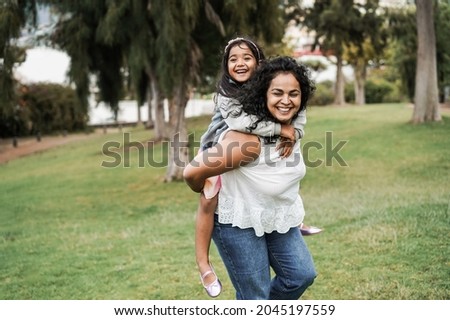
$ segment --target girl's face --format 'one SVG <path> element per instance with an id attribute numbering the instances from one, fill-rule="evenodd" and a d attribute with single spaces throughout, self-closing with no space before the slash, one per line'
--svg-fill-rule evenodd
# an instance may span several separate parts
<path id="1" fill-rule="evenodd" d="M 267 92 L 267 106 L 269 111 L 273 116 L 276 119 L 281 123 L 289 124 L 294 116 L 300 108 L 301 100 L 301 91 L 299 83 L 292 73 L 280 73 L 274 77 L 271 82 Z"/>
<path id="2" fill-rule="evenodd" d="M 257 61 L 249 47 L 244 43 L 240 43 L 231 48 L 228 59 L 227 63 L 228 67 L 228 72 L 232 79 L 237 82 L 242 83 L 248 81 L 252 74 L 255 70 L 257 66 Z"/>

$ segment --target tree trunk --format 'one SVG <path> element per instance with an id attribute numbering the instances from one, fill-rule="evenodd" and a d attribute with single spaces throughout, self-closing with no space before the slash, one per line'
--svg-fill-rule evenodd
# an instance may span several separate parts
<path id="1" fill-rule="evenodd" d="M 416 3 L 417 10 L 416 14 L 418 43 L 417 56 L 417 63 L 415 87 L 414 108 L 412 122 L 416 124 L 426 122 L 441 121 L 438 99 L 437 71 L 436 54 L 436 42 L 434 26 L 433 7 L 434 1 L 424 0 L 417 0 Z"/>
<path id="2" fill-rule="evenodd" d="M 337 55 L 337 62 L 336 67 L 337 65 L 336 73 L 335 94 L 334 104 L 337 105 L 343 105 L 345 104 L 344 85 L 344 77 L 342 69 L 343 65 L 342 57 L 339 55 Z"/>
<path id="3" fill-rule="evenodd" d="M 141 113 L 141 106 L 137 105 L 137 126 L 141 126 L 142 122 Z"/>
<path id="4" fill-rule="evenodd" d="M 152 103 L 153 99 L 153 86 L 154 86 L 153 82 L 156 81 L 156 77 L 152 71 L 148 69 L 147 68 L 146 73 L 146 74 L 148 78 L 147 98 L 148 112 L 148 118 L 145 127 L 148 129 L 154 128 L 153 111 L 153 107 Z"/>
<path id="5" fill-rule="evenodd" d="M 366 66 L 365 61 L 361 60 L 356 63 L 357 64 L 353 66 L 354 70 L 355 80 L 354 84 L 355 92 L 355 104 L 358 105 L 363 105 L 366 103 L 365 98 L 365 93 L 366 71 Z"/>
<path id="6" fill-rule="evenodd" d="M 152 101 L 152 109 L 153 109 L 155 113 L 154 126 L 155 140 L 157 141 L 161 141 L 167 139 L 168 135 L 166 131 L 166 127 L 164 107 L 164 100 L 161 96 L 159 91 L 158 93 L 154 98 Z"/>
<path id="7" fill-rule="evenodd" d="M 189 161 L 189 146 L 185 118 L 185 110 L 188 100 L 187 90 L 182 86 L 177 88 L 173 99 L 169 99 L 169 126 L 171 130 L 170 135 L 171 139 L 169 148 L 168 165 L 165 180 L 167 182 L 183 180 L 183 172 L 184 168 Z"/>
<path id="8" fill-rule="evenodd" d="M 153 73 L 150 73 L 150 83 L 151 101 L 149 101 L 149 109 L 152 109 L 154 112 L 154 119 L 153 124 L 155 136 L 154 139 L 156 141 L 160 141 L 166 139 L 168 136 L 166 132 L 166 128 L 164 108 L 164 98 L 158 85 L 156 77 Z"/>
<path id="9" fill-rule="evenodd" d="M 151 85 L 150 83 L 149 86 L 151 88 L 149 88 L 147 96 L 148 114 L 148 118 L 145 127 L 148 129 L 150 129 L 154 127 L 153 113 L 152 104 L 152 100 Z M 151 84 L 151 80 L 150 82 Z"/>

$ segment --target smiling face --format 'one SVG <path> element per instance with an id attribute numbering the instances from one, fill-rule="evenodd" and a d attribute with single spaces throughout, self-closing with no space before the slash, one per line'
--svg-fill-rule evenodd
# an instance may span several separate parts
<path id="1" fill-rule="evenodd" d="M 273 78 L 267 92 L 267 106 L 269 111 L 273 116 L 276 119 L 281 123 L 289 124 L 294 116 L 296 115 L 300 108 L 301 98 L 301 93 L 300 84 L 292 73 L 288 73 L 280 73 Z"/>
<path id="2" fill-rule="evenodd" d="M 232 47 L 230 51 L 227 63 L 228 65 L 228 72 L 232 79 L 240 83 L 248 81 L 257 66 L 257 61 L 252 52 L 249 48 L 246 43 L 240 43 Z"/>

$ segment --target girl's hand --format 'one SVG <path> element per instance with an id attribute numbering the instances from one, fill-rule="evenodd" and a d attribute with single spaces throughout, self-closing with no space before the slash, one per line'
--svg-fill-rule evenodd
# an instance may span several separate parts
<path id="1" fill-rule="evenodd" d="M 283 124 L 282 123 L 281 128 L 280 136 L 285 139 L 295 141 L 296 139 L 296 137 L 295 132 L 296 132 L 295 128 L 291 125 L 285 124 Z"/>
<path id="2" fill-rule="evenodd" d="M 292 154 L 293 148 L 295 144 L 295 140 L 290 140 L 282 137 L 281 140 L 281 142 L 277 145 L 276 150 L 280 150 L 280 156 L 283 158 L 289 157 Z"/>

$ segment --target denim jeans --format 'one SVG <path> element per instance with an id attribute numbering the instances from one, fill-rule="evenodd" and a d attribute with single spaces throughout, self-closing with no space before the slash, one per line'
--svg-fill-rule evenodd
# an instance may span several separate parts
<path id="1" fill-rule="evenodd" d="M 236 292 L 236 299 L 241 300 L 297 300 L 313 282 L 316 276 L 313 260 L 298 227 L 291 228 L 285 235 L 277 232 L 267 233 L 260 237 L 256 236 L 252 228 L 244 229 L 233 227 L 229 224 L 222 224 L 217 221 L 217 215 L 215 215 L 215 223 L 213 235 L 214 242 L 225 265 Z M 276 275 L 271 280 L 271 267 Z"/>

